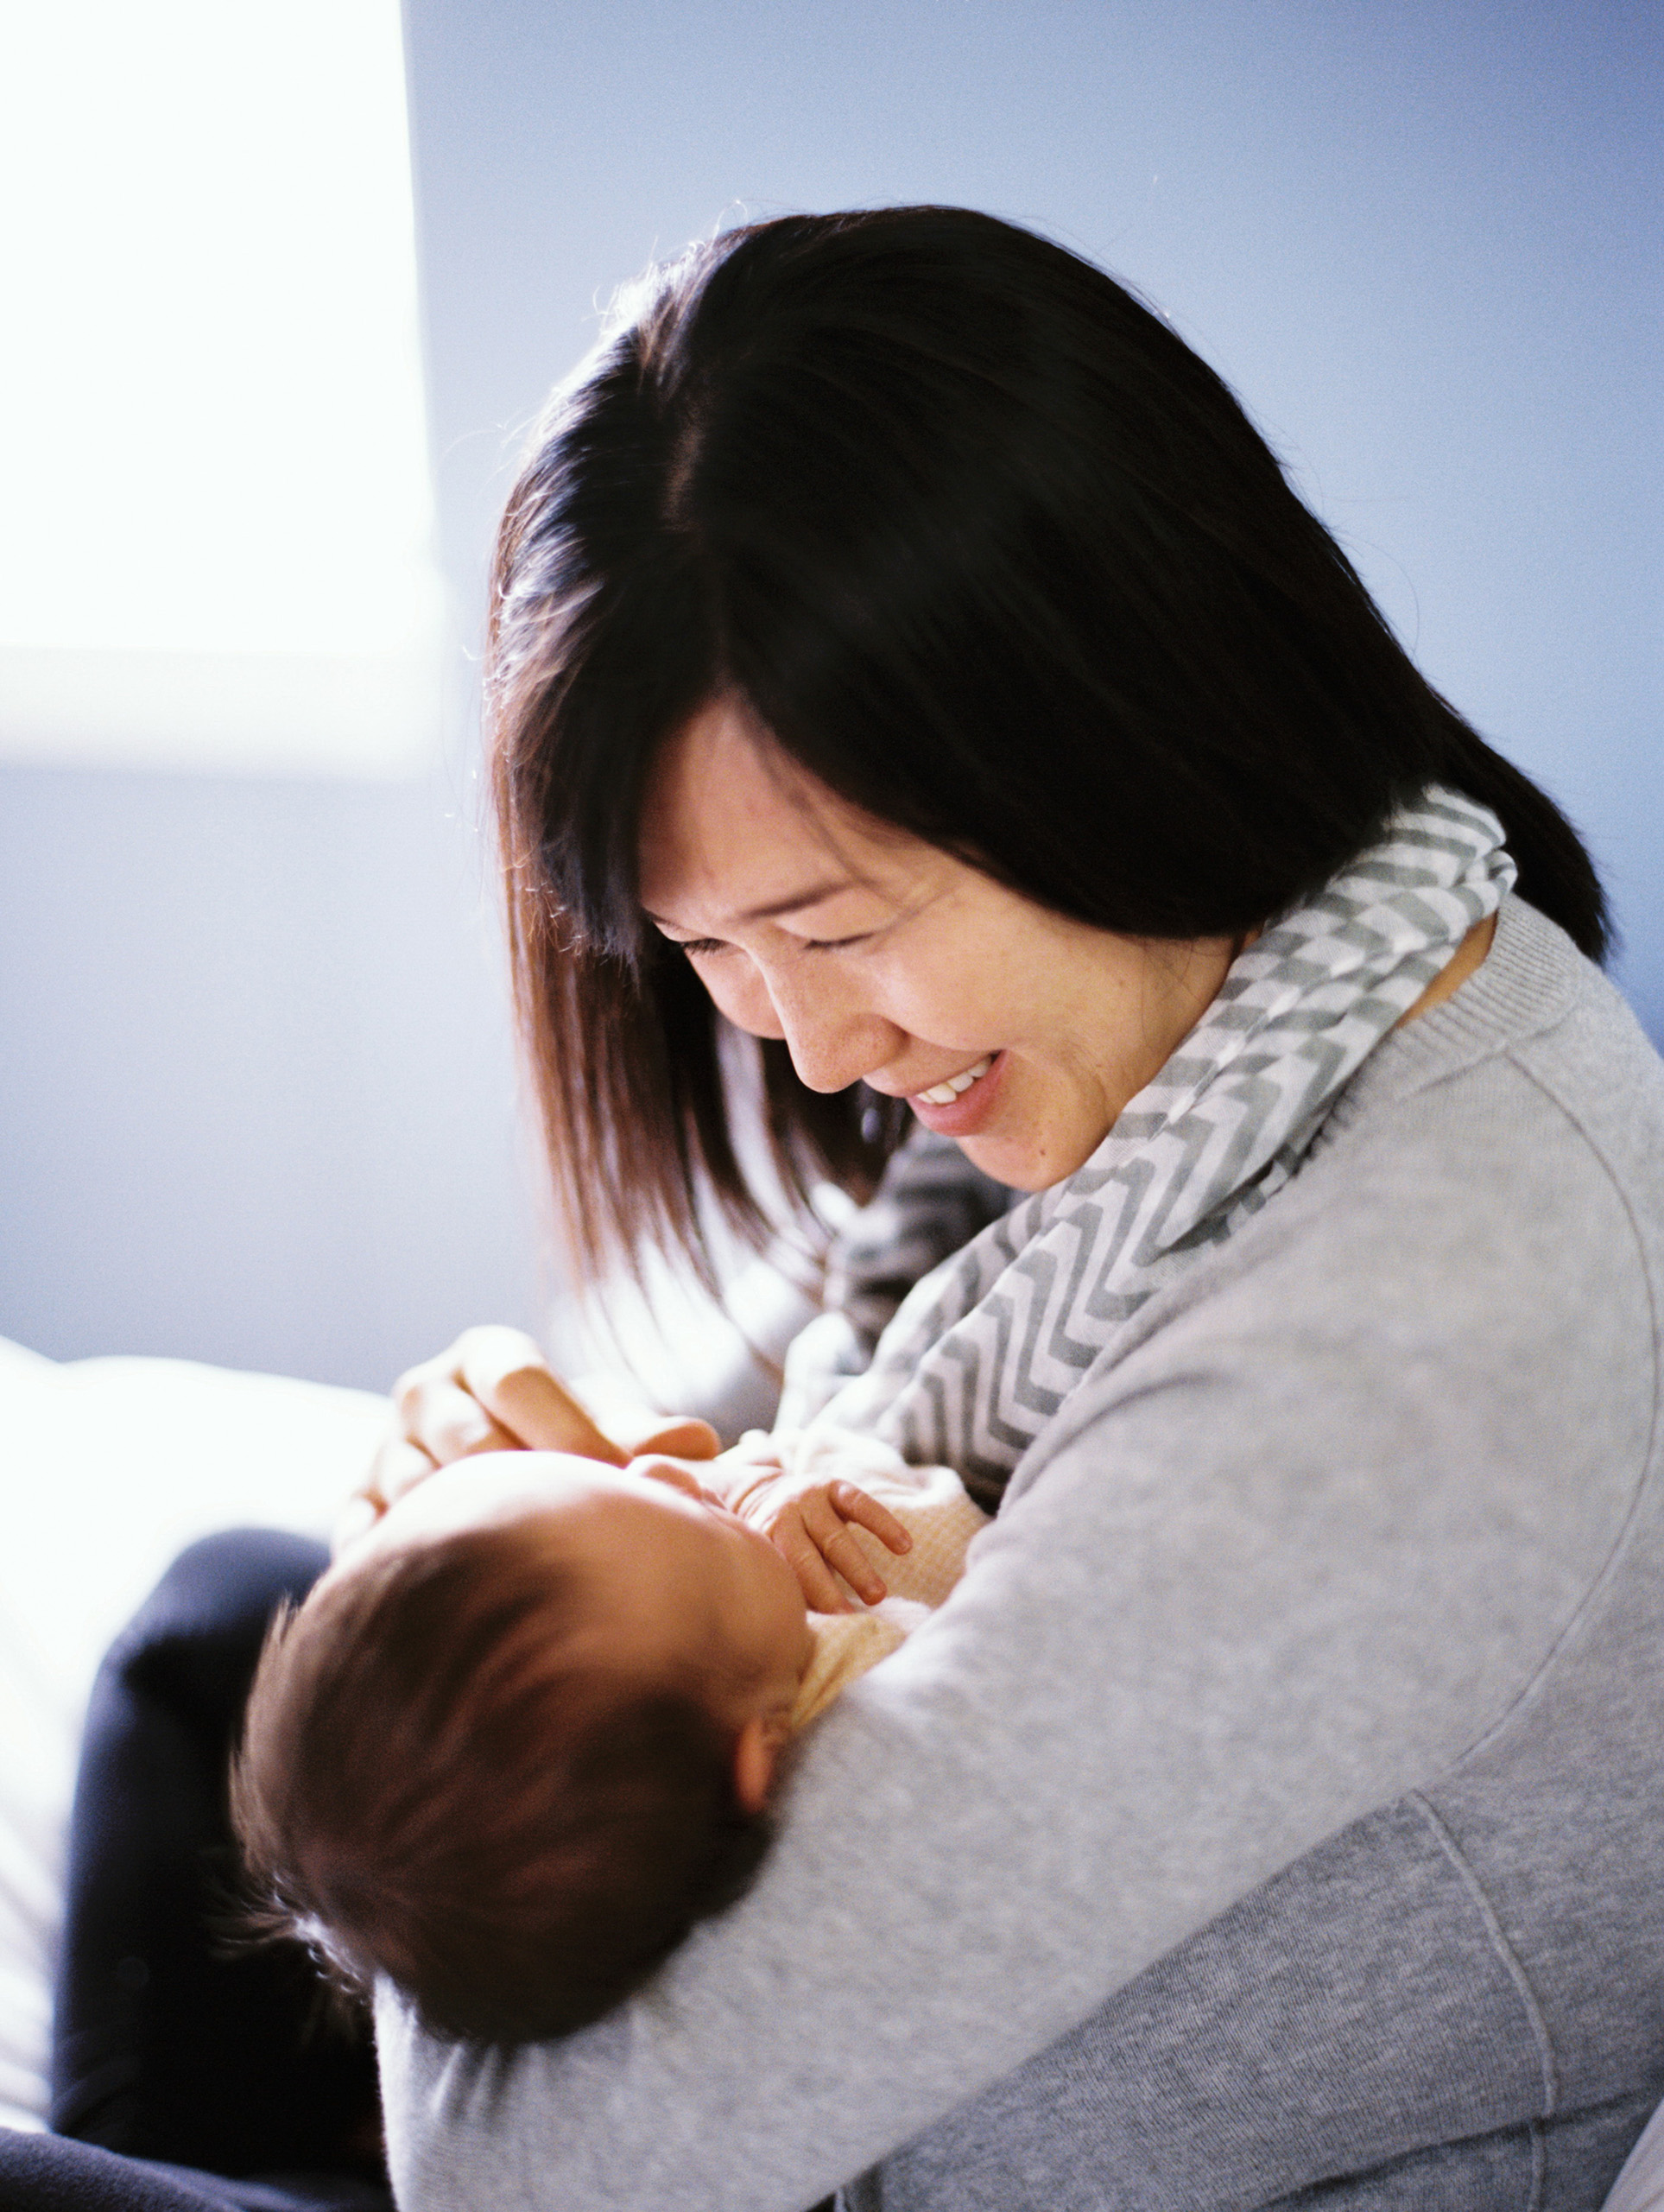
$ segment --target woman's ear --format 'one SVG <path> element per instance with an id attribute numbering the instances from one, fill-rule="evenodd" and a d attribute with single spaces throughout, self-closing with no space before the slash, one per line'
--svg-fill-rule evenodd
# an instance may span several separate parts
<path id="1" fill-rule="evenodd" d="M 732 1769 L 735 1797 L 743 1810 L 750 1815 L 762 1811 L 768 1803 L 781 1750 L 789 1736 L 789 1715 L 779 1710 L 752 1714 L 743 1724 L 735 1742 Z"/>

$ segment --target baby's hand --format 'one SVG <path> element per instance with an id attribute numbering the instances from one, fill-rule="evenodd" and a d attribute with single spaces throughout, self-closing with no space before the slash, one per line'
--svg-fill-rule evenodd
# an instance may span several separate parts
<path id="1" fill-rule="evenodd" d="M 839 1613 L 853 1611 L 836 1578 L 840 1575 L 866 1604 L 876 1604 L 887 1594 L 887 1586 L 875 1570 L 851 1525 L 855 1523 L 873 1533 L 893 1554 L 909 1550 L 913 1538 L 892 1513 L 849 1480 L 818 1475 L 790 1475 L 762 1467 L 758 1479 L 735 1502 L 733 1511 L 770 1538 L 795 1572 L 806 1601 L 816 1612 Z"/>

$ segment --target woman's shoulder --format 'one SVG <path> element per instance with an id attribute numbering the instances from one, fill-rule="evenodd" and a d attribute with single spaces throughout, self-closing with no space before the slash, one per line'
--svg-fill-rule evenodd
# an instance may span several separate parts
<path id="1" fill-rule="evenodd" d="M 1205 1421 L 1250 1428 L 1262 1452 L 1340 1454 L 1361 1467 L 1414 1445 L 1463 1483 L 1489 1467 L 1503 1488 L 1532 1491 L 1581 1467 L 1616 1509 L 1644 1470 L 1664 1358 L 1664 1068 L 1619 996 L 1549 922 L 1510 900 L 1489 960 L 1452 1000 L 1390 1037 L 1352 1083 L 1295 1177 L 1229 1240 L 1148 1303 L 1102 1355 L 1012 1486 L 1017 1495 L 1089 1433 L 1095 1459 L 1158 1404 L 1182 1427 L 1192 1405 Z"/>
<path id="2" fill-rule="evenodd" d="M 1391 1034 L 1342 1093 L 1307 1157 L 1310 1165 L 1352 1156 L 1344 1182 L 1399 1154 L 1416 1172 L 1442 1182 L 1441 1159 L 1465 1162 L 1477 1146 L 1494 1164 L 1485 1181 L 1522 1188 L 1557 1177 L 1570 1185 L 1604 1176 L 1627 1195 L 1647 1233 L 1664 1226 L 1664 1065 L 1620 993 L 1556 925 L 1511 896 L 1503 904 L 1492 952 L 1452 999 Z"/>
<path id="3" fill-rule="evenodd" d="M 1286 1280 L 1286 1295 L 1334 1305 L 1349 1296 L 1384 1309 L 1406 1301 L 1419 1302 L 1432 1332 L 1514 1328 L 1537 1341 L 1553 1315 L 1570 1344 L 1605 1328 L 1626 1303 L 1648 1328 L 1664 1298 L 1664 1066 L 1618 992 L 1552 922 L 1515 900 L 1506 902 L 1490 958 L 1451 1000 L 1390 1036 L 1342 1094 L 1292 1182 L 1227 1250 L 1238 1266 L 1269 1267 Z"/>

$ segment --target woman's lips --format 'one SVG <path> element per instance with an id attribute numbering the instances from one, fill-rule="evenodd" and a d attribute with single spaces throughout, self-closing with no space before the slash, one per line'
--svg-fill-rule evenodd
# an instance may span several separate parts
<path id="1" fill-rule="evenodd" d="M 919 1094 L 927 1102 L 938 1106 L 950 1106 L 976 1081 L 987 1074 L 991 1065 L 992 1055 L 984 1055 L 969 1068 L 946 1079 L 939 1085 L 928 1087 Z"/>
<path id="2" fill-rule="evenodd" d="M 952 1078 L 952 1084 L 964 1084 L 948 1100 L 932 1094 L 952 1088 L 952 1084 L 933 1085 L 924 1093 L 909 1094 L 908 1103 L 920 1120 L 933 1131 L 956 1138 L 973 1133 L 983 1126 L 993 1110 L 1007 1055 L 1003 1049 L 978 1062 L 964 1074 L 972 1076 L 967 1084 L 960 1074 Z"/>

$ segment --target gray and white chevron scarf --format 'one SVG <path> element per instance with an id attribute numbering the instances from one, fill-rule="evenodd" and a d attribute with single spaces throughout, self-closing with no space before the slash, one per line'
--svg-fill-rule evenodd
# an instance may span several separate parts
<path id="1" fill-rule="evenodd" d="M 1516 875 L 1494 814 L 1437 786 L 1394 818 L 1386 834 L 1309 901 L 1272 924 L 1233 961 L 1218 997 L 1158 1075 L 1129 1102 L 1094 1154 L 1072 1177 L 1022 1202 L 915 1285 L 884 1332 L 865 1372 L 840 1387 L 813 1421 L 876 1433 L 914 1463 L 955 1467 L 980 1502 L 993 1504 L 1014 1467 L 1124 1321 L 1195 1258 L 1226 1239 L 1291 1180 L 1332 1105 L 1357 1068 L 1447 963 L 1473 925 L 1496 910 Z"/>

